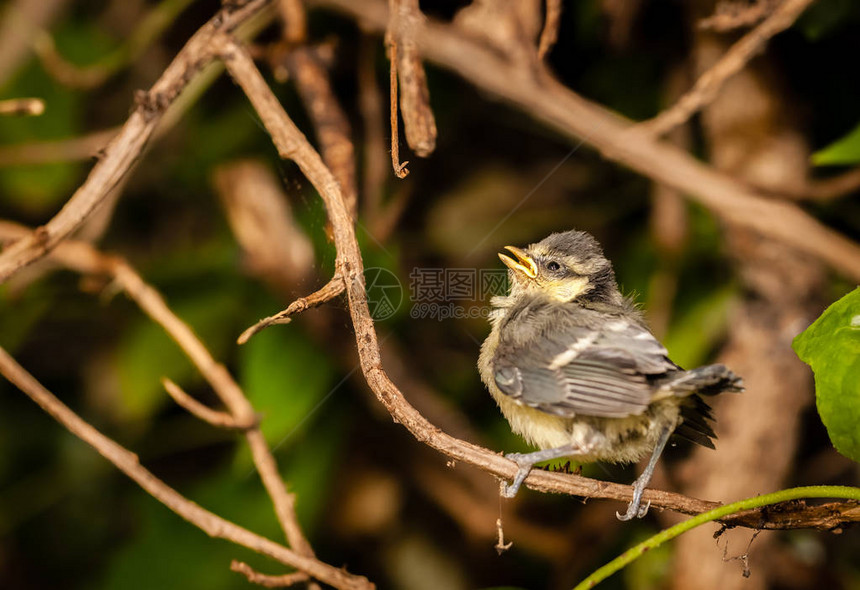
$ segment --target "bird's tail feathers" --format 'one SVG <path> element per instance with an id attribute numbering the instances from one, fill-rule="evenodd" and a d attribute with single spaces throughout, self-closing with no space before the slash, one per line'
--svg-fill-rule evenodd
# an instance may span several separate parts
<path id="1" fill-rule="evenodd" d="M 660 384 L 660 389 L 670 391 L 679 398 L 694 394 L 705 395 L 715 395 L 726 392 L 740 392 L 744 390 L 742 379 L 722 364 L 716 364 L 700 367 L 692 370 L 679 372 L 673 375 Z"/>

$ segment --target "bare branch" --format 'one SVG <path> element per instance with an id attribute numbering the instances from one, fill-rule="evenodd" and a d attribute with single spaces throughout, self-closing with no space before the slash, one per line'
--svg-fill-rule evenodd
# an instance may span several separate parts
<path id="1" fill-rule="evenodd" d="M 561 14 L 562 5 L 561 0 L 546 0 L 545 19 L 544 26 L 540 35 L 538 51 L 538 59 L 543 60 L 557 41 Z"/>
<path id="2" fill-rule="evenodd" d="M 808 181 L 798 186 L 782 186 L 776 191 L 761 186 L 761 190 L 772 192 L 774 196 L 797 200 L 826 201 L 837 199 L 860 190 L 860 168 L 855 168 L 829 178 Z"/>
<path id="3" fill-rule="evenodd" d="M 39 98 L 18 98 L 14 99 L 8 99 L 0 101 L 0 116 L 38 116 L 44 113 L 45 109 L 45 104 L 43 100 Z"/>
<path id="4" fill-rule="evenodd" d="M 430 104 L 429 91 L 422 59 L 413 37 L 413 31 L 423 18 L 419 8 L 418 0 L 393 0 L 393 5 L 397 7 L 398 12 L 392 23 L 393 29 L 389 33 L 393 38 L 393 52 L 391 56 L 392 63 L 396 63 L 400 86 L 400 106 L 407 142 L 410 148 L 420 157 L 427 157 L 435 150 L 437 133 L 436 123 Z"/>
<path id="5" fill-rule="evenodd" d="M 386 44 L 389 62 L 390 106 L 390 115 L 391 159 L 394 172 L 397 177 L 403 179 L 408 175 L 409 171 L 406 167 L 409 161 L 401 162 L 399 152 L 398 102 L 398 80 L 397 75 L 398 49 L 396 40 L 392 31 L 386 34 Z M 391 12 L 396 15 L 396 10 Z M 390 0 L 392 3 L 398 0 Z"/>
<path id="6" fill-rule="evenodd" d="M 279 8 L 282 17 L 284 29 L 284 37 L 288 44 L 293 45 L 299 44 L 305 42 L 307 35 L 307 28 L 305 11 L 303 5 L 302 0 L 278 0 Z"/>
<path id="7" fill-rule="evenodd" d="M 247 51 L 233 40 L 221 36 L 219 46 L 230 74 L 246 94 L 270 135 L 281 157 L 293 160 L 317 190 L 324 201 L 331 222 L 337 254 L 335 265 L 346 289 L 362 372 L 371 389 L 396 422 L 403 425 L 419 441 L 456 460 L 464 461 L 501 478 L 511 480 L 519 468 L 514 462 L 479 446 L 451 437 L 432 424 L 411 405 L 383 369 L 377 336 L 367 303 L 363 273 L 363 262 L 350 215 L 342 196 L 339 185 L 305 137 L 292 121 L 266 83 Z M 525 480 L 526 486 L 540 491 L 564 493 L 581 496 L 629 501 L 632 496 L 632 487 L 565 474 L 532 471 Z M 651 505 L 689 514 L 704 512 L 720 505 L 660 490 L 647 490 L 643 496 Z M 806 526 L 803 509 L 794 513 L 795 520 L 770 523 L 767 513 L 761 511 L 744 517 L 727 519 L 732 525 L 772 528 Z M 856 503 L 838 503 L 845 509 L 841 514 L 851 521 L 860 520 L 860 509 L 855 511 Z M 819 519 L 810 521 L 813 527 L 823 523 Z M 828 529 L 834 526 L 832 522 L 825 523 Z M 790 505 L 785 510 L 793 511 Z"/>
<path id="8" fill-rule="evenodd" d="M 95 157 L 118 132 L 120 128 L 111 128 L 67 139 L 38 141 L 30 143 L 0 146 L 0 167 L 28 164 L 38 164 L 87 160 Z"/>
<path id="9" fill-rule="evenodd" d="M 698 28 L 702 30 L 709 30 L 722 33 L 733 31 L 740 28 L 753 26 L 767 17 L 779 4 L 780 0 L 757 0 L 751 4 L 747 1 L 720 0 L 717 4 L 714 14 L 709 17 L 701 19 L 698 24 Z"/>
<path id="10" fill-rule="evenodd" d="M 230 566 L 232 571 L 243 574 L 250 582 L 268 588 L 278 588 L 287 587 L 307 581 L 308 577 L 304 572 L 297 572 L 281 575 L 268 575 L 255 571 L 250 565 L 233 559 Z"/>
<path id="11" fill-rule="evenodd" d="M 685 122 L 695 113 L 715 98 L 724 83 L 747 65 L 750 60 L 762 50 L 771 37 L 790 27 L 814 0 L 785 0 L 766 20 L 735 43 L 716 64 L 698 78 L 692 89 L 679 99 L 676 103 L 653 118 L 637 125 L 635 131 L 656 136 L 663 135 L 671 129 Z"/>
<path id="12" fill-rule="evenodd" d="M 725 222 L 748 228 L 789 245 L 818 258 L 849 277 L 860 280 L 860 246 L 821 223 L 793 204 L 775 201 L 705 164 L 686 152 L 647 134 L 632 132 L 630 122 L 619 115 L 583 98 L 564 86 L 543 68 L 536 76 L 531 69 L 512 68 L 511 62 L 470 35 L 464 35 L 451 26 L 427 21 L 415 31 L 415 39 L 425 57 L 459 74 L 472 84 L 509 102 L 576 142 L 589 144 L 608 158 L 675 189 L 685 196 L 703 205 Z M 361 19 L 365 26 L 384 31 L 388 18 L 384 0 L 314 0 L 317 5 L 329 7 Z"/>
<path id="13" fill-rule="evenodd" d="M 184 497 L 155 476 L 140 464 L 137 456 L 101 433 L 82 419 L 46 389 L 13 359 L 4 349 L 0 348 L 0 373 L 76 436 L 86 442 L 151 495 L 174 512 L 212 537 L 225 539 L 305 572 L 319 580 L 339 588 L 370 589 L 374 586 L 365 578 L 348 574 L 341 569 L 327 565 L 313 558 L 303 556 L 220 517 Z"/>
<path id="14" fill-rule="evenodd" d="M 263 162 L 256 160 L 239 160 L 217 166 L 213 174 L 213 183 L 225 207 L 228 221 L 238 242 L 245 252 L 245 260 L 251 271 L 281 290 L 291 289 L 309 277 L 314 263 L 313 245 L 294 218 L 280 178 Z"/>
<path id="15" fill-rule="evenodd" d="M 335 95 L 325 69 L 311 49 L 306 47 L 300 47 L 286 54 L 287 69 L 292 75 L 299 93 L 314 125 L 323 159 L 340 183 L 349 207 L 355 217 L 357 208 L 356 164 L 350 123 Z"/>
<path id="16" fill-rule="evenodd" d="M 231 429 L 239 429 L 243 430 L 257 426 L 256 422 L 250 422 L 246 424 L 238 424 L 229 414 L 211 409 L 207 407 L 189 395 L 180 387 L 174 382 L 165 376 L 162 380 L 162 384 L 167 392 L 175 402 L 197 418 L 215 427 Z"/>
<path id="17" fill-rule="evenodd" d="M 105 256 L 88 244 L 72 241 L 62 243 L 57 249 L 54 258 L 76 271 L 84 273 L 106 274 L 154 321 L 162 327 L 187 355 L 229 410 L 234 424 L 242 425 L 257 423 L 257 415 L 244 393 L 223 365 L 217 362 L 187 324 L 174 314 L 157 291 L 143 281 L 133 268 L 119 258 Z M 295 497 L 288 492 L 266 441 L 258 426 L 245 429 L 244 435 L 249 445 L 256 468 L 273 503 L 278 520 L 291 546 L 301 555 L 312 557 L 313 551 L 303 534 L 296 518 L 294 507 Z M 0 235 L 19 235 L 27 230 L 15 224 L 4 222 L 0 224 Z"/>
<path id="18" fill-rule="evenodd" d="M 341 294 L 344 290 L 344 283 L 342 277 L 336 274 L 329 282 L 317 291 L 307 296 L 299 298 L 290 304 L 287 308 L 276 314 L 263 319 L 244 331 L 237 340 L 238 344 L 245 344 L 250 338 L 263 329 L 273 325 L 290 323 L 292 316 L 311 308 L 316 307 L 331 300 Z"/>

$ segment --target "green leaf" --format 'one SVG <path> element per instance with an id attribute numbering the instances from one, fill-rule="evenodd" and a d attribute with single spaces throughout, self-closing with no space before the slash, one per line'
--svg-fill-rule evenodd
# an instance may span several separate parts
<path id="1" fill-rule="evenodd" d="M 799 358 L 811 366 L 815 375 L 816 401 L 818 411 L 832 442 L 838 452 L 860 463 L 860 371 L 860 287 L 830 306 L 808 329 L 794 338 L 793 347 Z"/>
<path id="2" fill-rule="evenodd" d="M 814 153 L 811 157 L 813 164 L 820 166 L 825 165 L 845 165 L 860 162 L 860 124 L 849 133 L 835 142 L 824 148 Z"/>

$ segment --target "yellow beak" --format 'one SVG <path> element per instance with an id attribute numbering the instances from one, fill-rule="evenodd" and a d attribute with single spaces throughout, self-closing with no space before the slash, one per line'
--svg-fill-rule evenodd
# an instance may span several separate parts
<path id="1" fill-rule="evenodd" d="M 506 266 L 515 271 L 519 272 L 532 279 L 536 278 L 537 274 L 537 265 L 533 259 L 523 250 L 519 248 L 511 246 L 506 246 L 505 249 L 509 250 L 514 256 L 514 258 L 502 253 L 497 254 Z"/>

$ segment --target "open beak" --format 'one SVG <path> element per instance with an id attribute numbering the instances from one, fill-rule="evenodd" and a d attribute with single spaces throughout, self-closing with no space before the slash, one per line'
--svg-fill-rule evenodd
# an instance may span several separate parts
<path id="1" fill-rule="evenodd" d="M 537 265 L 531 257 L 523 250 L 519 248 L 511 246 L 504 246 L 508 250 L 514 255 L 514 257 L 501 253 L 497 254 L 501 260 L 506 266 L 515 271 L 519 272 L 532 279 L 536 278 L 537 274 Z"/>

